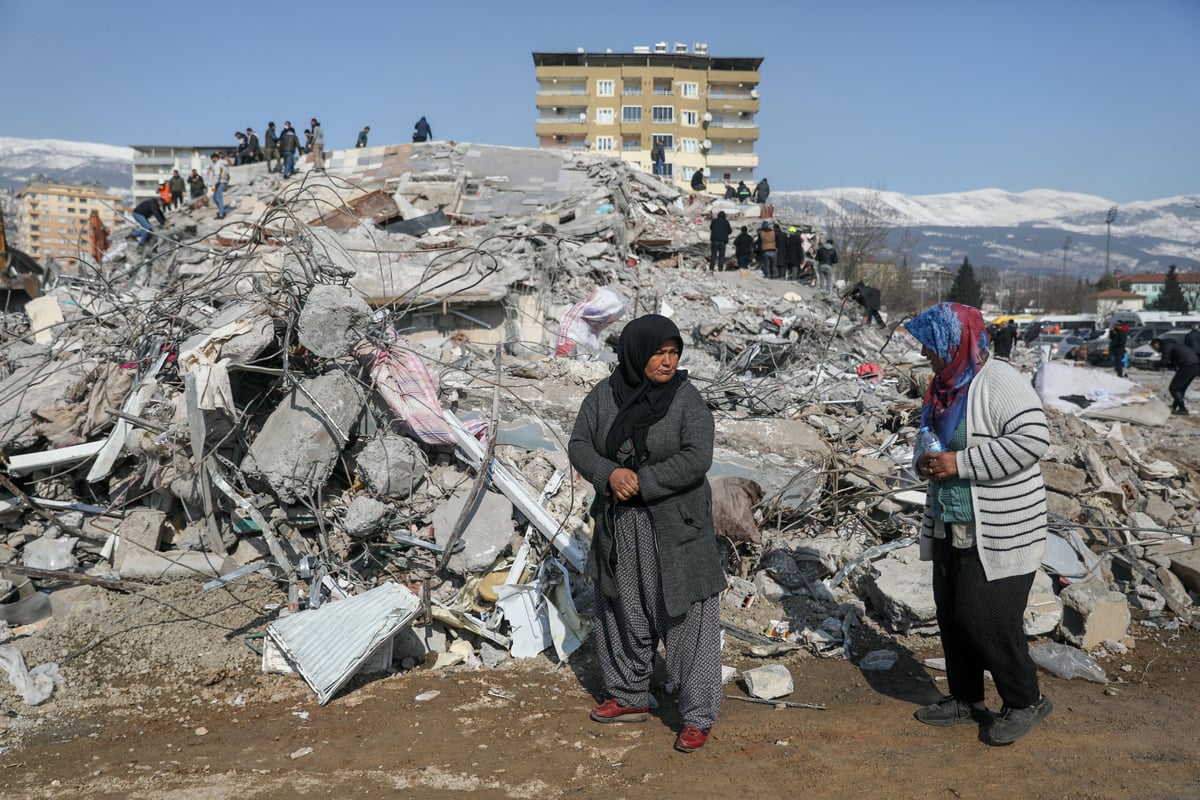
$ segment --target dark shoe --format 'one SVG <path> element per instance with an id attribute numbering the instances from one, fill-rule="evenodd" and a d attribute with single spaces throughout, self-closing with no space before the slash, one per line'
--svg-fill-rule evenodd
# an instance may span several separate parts
<path id="1" fill-rule="evenodd" d="M 1188 416 L 1188 412 L 1186 408 L 1175 408 L 1172 413 L 1176 415 L 1183 416 Z"/>
<path id="2" fill-rule="evenodd" d="M 673 747 L 678 751 L 689 753 L 699 749 L 705 745 L 709 736 L 710 729 L 703 729 L 690 725 L 686 725 L 678 735 Z"/>
<path id="3" fill-rule="evenodd" d="M 1032 731 L 1037 724 L 1051 713 L 1053 706 L 1048 697 L 1043 696 L 1033 704 L 1024 708 L 1016 709 L 1005 706 L 992 724 L 988 731 L 988 738 L 994 744 L 1011 744 Z"/>
<path id="4" fill-rule="evenodd" d="M 216 216 L 215 219 L 219 220 L 224 219 L 226 215 L 222 214 Z"/>
<path id="5" fill-rule="evenodd" d="M 590 718 L 595 721 L 603 723 L 624 722 L 642 722 L 647 719 L 649 707 L 634 708 L 624 707 L 615 699 L 610 699 L 595 708 L 590 713 Z"/>
<path id="6" fill-rule="evenodd" d="M 970 724 L 983 725 L 990 723 L 994 715 L 986 709 L 976 709 L 972 705 L 963 702 L 952 696 L 947 696 L 942 700 L 919 709 L 914 714 L 915 718 L 925 724 L 936 726 L 949 726 Z"/>

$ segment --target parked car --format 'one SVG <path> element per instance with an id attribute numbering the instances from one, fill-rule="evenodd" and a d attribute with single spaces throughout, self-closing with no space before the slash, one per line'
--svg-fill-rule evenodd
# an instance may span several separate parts
<path id="1" fill-rule="evenodd" d="M 1131 327 L 1128 333 L 1126 348 L 1127 353 L 1132 358 L 1132 351 L 1141 345 L 1148 345 L 1152 338 L 1168 331 L 1171 326 L 1167 323 L 1155 322 L 1143 327 Z M 1109 350 L 1109 337 L 1107 329 L 1096 338 L 1086 342 L 1087 361 L 1090 365 L 1100 367 L 1111 367 L 1111 356 Z"/>
<path id="2" fill-rule="evenodd" d="M 1153 335 L 1146 339 L 1145 344 L 1140 344 L 1129 351 L 1130 366 L 1153 369 L 1161 368 L 1161 355 L 1150 346 L 1150 340 L 1157 337 L 1166 340 L 1170 340 L 1182 344 L 1190 329 L 1186 328 L 1178 328 Z"/>
<path id="3" fill-rule="evenodd" d="M 1085 340 L 1080 336 L 1064 334 L 1042 334 L 1033 342 L 1032 347 L 1044 349 L 1049 348 L 1049 359 L 1073 359 L 1077 348 L 1084 344 Z"/>

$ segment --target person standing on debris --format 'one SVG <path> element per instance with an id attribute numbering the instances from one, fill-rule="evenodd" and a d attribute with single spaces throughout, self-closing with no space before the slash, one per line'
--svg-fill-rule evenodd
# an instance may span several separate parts
<path id="1" fill-rule="evenodd" d="M 739 181 L 736 191 L 738 202 L 744 204 L 749 202 L 752 192 L 746 185 L 744 181 Z"/>
<path id="2" fill-rule="evenodd" d="M 816 252 L 818 280 L 818 290 L 827 295 L 832 295 L 834 291 L 834 267 L 838 262 L 838 254 L 834 247 L 832 238 L 828 238 L 819 245 Z"/>
<path id="3" fill-rule="evenodd" d="M 732 232 L 732 227 L 728 220 L 724 211 L 720 211 L 717 216 L 710 223 L 710 256 L 708 264 L 709 271 L 724 271 L 726 247 Z"/>
<path id="4" fill-rule="evenodd" d="M 1015 321 L 1009 320 L 1007 325 L 999 326 L 996 332 L 992 338 L 993 347 L 997 358 L 1009 359 L 1011 355 L 1011 351 L 1017 335 Z"/>
<path id="5" fill-rule="evenodd" d="M 194 208 L 200 198 L 206 198 L 206 186 L 205 182 L 196 169 L 192 169 L 191 173 L 187 179 L 189 198 L 192 201 Z"/>
<path id="6" fill-rule="evenodd" d="M 414 124 L 414 131 L 412 137 L 412 142 L 426 142 L 432 140 L 432 133 L 430 124 L 427 121 L 424 115 Z"/>
<path id="7" fill-rule="evenodd" d="M 784 275 L 785 279 L 800 280 L 803 272 L 803 254 L 799 232 L 795 226 L 789 226 L 786 232 L 782 232 L 783 240 L 783 253 Z"/>
<path id="8" fill-rule="evenodd" d="M 248 163 L 257 163 L 263 159 L 259 138 L 252 128 L 246 128 L 247 142 L 247 149 Z"/>
<path id="9" fill-rule="evenodd" d="M 1181 343 L 1156 337 L 1151 340 L 1151 347 L 1162 356 L 1160 363 L 1163 368 L 1174 368 L 1176 372 L 1167 389 L 1173 399 L 1172 412 L 1183 416 L 1189 415 L 1185 404 L 1185 397 L 1189 386 L 1200 371 L 1200 359 L 1195 351 Z"/>
<path id="10" fill-rule="evenodd" d="M 741 226 L 739 235 L 734 240 L 736 262 L 740 270 L 748 269 L 753 259 L 755 240 L 748 232 L 747 226 Z"/>
<path id="11" fill-rule="evenodd" d="M 863 280 L 859 280 L 846 297 L 855 300 L 860 306 L 864 312 L 863 325 L 874 321 L 880 328 L 885 328 L 886 324 L 879 313 L 881 305 L 881 296 L 879 288 L 867 286 Z"/>
<path id="12" fill-rule="evenodd" d="M 282 159 L 282 177 L 287 178 L 294 174 L 296 157 L 300 149 L 299 140 L 290 121 L 285 121 L 283 130 L 279 138 L 279 148 Z"/>
<path id="13" fill-rule="evenodd" d="M 236 131 L 235 136 L 238 143 L 236 148 L 235 165 L 243 165 L 250 162 L 248 153 L 249 143 L 247 137 L 241 131 Z"/>
<path id="14" fill-rule="evenodd" d="M 920 558 L 933 561 L 933 590 L 940 635 L 945 655 L 949 695 L 914 712 L 917 720 L 930 725 L 985 724 L 990 744 L 1010 744 L 1028 733 L 1053 710 L 1051 701 L 1040 692 L 1036 668 L 1029 654 L 1022 622 L 1028 596 L 1045 547 L 1047 524 L 1046 493 L 1039 462 L 1049 447 L 1049 430 L 1041 402 L 1027 379 L 1007 362 L 988 358 L 984 320 L 978 309 L 956 303 L 940 303 L 911 319 L 905 327 L 921 344 L 935 374 L 925 393 L 921 426 L 936 435 L 939 445 L 914 454 L 914 468 L 929 481 L 920 534 Z M 1004 706 L 994 719 L 985 704 L 984 670 L 990 671 Z"/>
<path id="15" fill-rule="evenodd" d="M 763 276 L 770 279 L 778 278 L 777 259 L 777 235 L 769 222 L 763 221 L 757 237 L 758 248 L 761 252 Z"/>
<path id="16" fill-rule="evenodd" d="M 229 181 L 229 169 L 223 153 L 211 154 L 212 168 L 213 200 L 217 207 L 216 219 L 225 219 L 225 209 L 223 201 L 223 192 Z"/>
<path id="17" fill-rule="evenodd" d="M 172 207 L 178 207 L 182 205 L 186 186 L 184 179 L 180 175 L 178 170 L 173 170 L 173 174 L 168 183 L 171 198 L 170 202 Z"/>
<path id="18" fill-rule="evenodd" d="M 365 126 L 358 135 L 355 147 L 358 148 L 367 148 L 368 137 L 370 130 L 369 126 Z"/>
<path id="19" fill-rule="evenodd" d="M 275 172 L 274 164 L 280 157 L 279 141 L 275 123 L 270 121 L 265 131 L 264 136 L 266 145 L 265 150 L 265 159 L 268 165 L 268 172 Z"/>
<path id="20" fill-rule="evenodd" d="M 766 203 L 770 193 L 770 188 L 767 179 L 764 177 L 756 186 L 753 193 L 755 202 L 759 204 L 764 204 Z"/>
<path id="21" fill-rule="evenodd" d="M 658 137 L 654 137 L 650 153 L 652 164 L 653 175 L 662 176 L 665 171 L 665 149 L 662 140 Z"/>
<path id="22" fill-rule="evenodd" d="M 1118 377 L 1125 377 L 1125 366 L 1129 327 L 1126 323 L 1118 321 L 1113 323 L 1109 331 L 1109 352 L 1114 370 Z"/>
<path id="23" fill-rule="evenodd" d="M 588 571 L 596 582 L 595 625 L 597 657 L 607 699 L 591 711 L 591 719 L 604 723 L 645 721 L 650 708 L 650 677 L 659 642 L 664 643 L 668 680 L 679 687 L 678 709 L 684 723 L 673 746 L 688 753 L 705 745 L 721 704 L 720 620 L 719 597 L 726 585 L 714 535 L 711 489 L 705 476 L 712 462 L 715 422 L 702 396 L 678 365 L 684 342 L 674 322 L 653 313 L 631 321 L 619 335 L 617 369 L 593 388 L 583 401 L 568 446 L 570 462 L 596 490 L 591 510 L 594 528 Z"/>
<path id="24" fill-rule="evenodd" d="M 149 219 L 152 216 L 157 218 L 161 227 L 166 227 L 166 221 L 163 209 L 166 205 L 161 197 L 155 196 L 142 201 L 134 208 L 133 217 L 140 227 L 135 233 L 139 244 L 146 244 L 152 229 Z"/>
<path id="25" fill-rule="evenodd" d="M 313 160 L 313 169 L 325 170 L 324 157 L 324 134 L 321 126 L 317 119 L 313 118 L 310 120 L 311 140 L 311 144 Z"/>

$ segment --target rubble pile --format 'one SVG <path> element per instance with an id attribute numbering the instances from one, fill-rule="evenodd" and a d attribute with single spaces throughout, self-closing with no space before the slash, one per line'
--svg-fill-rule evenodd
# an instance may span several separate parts
<path id="1" fill-rule="evenodd" d="M 102 620 L 109 595 L 242 598 L 236 630 L 257 629 L 263 669 L 299 672 L 324 703 L 358 670 L 497 664 L 552 648 L 564 660 L 588 637 L 588 487 L 567 463 L 565 442 L 581 398 L 612 366 L 611 342 L 626 320 L 651 311 L 671 316 L 688 337 L 682 362 L 718 417 L 713 481 L 717 529 L 727 557 L 726 631 L 753 655 L 767 657 L 800 650 L 888 669 L 895 660 L 854 643 L 864 623 L 899 635 L 936 633 L 929 572 L 913 544 L 924 492 L 909 467 L 927 366 L 904 329 L 874 330 L 809 284 L 706 271 L 708 220 L 720 209 L 746 225 L 767 209 L 686 194 L 620 162 L 585 155 L 441 142 L 351 150 L 287 181 L 257 165 L 234 168 L 224 221 L 206 206 L 176 211 L 145 247 L 123 241 L 47 289 L 61 313 L 58 323 L 7 325 L 0 369 L 0 630 L 50 657 L 35 641 L 75 628 L 70 659 L 107 644 L 102 623 L 68 616 L 81 605 Z M 1050 410 L 1055 443 L 1044 466 L 1055 530 L 1027 612 L 1027 631 L 1091 651 L 1131 646 L 1131 608 L 1143 625 L 1191 624 L 1200 577 L 1194 546 L 1200 489 L 1193 463 L 1173 463 L 1163 450 L 1164 431 L 1135 420 Z M 1021 350 L 1015 361 L 1034 378 L 1038 351 Z M 235 669 L 236 657 L 223 650 L 204 669 Z M 89 660 L 62 664 L 67 687 Z M 781 208 L 782 223 L 815 227 Z"/>

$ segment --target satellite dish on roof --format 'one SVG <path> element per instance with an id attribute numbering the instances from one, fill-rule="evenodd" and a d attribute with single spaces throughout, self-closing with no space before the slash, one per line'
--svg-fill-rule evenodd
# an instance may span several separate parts
<path id="1" fill-rule="evenodd" d="M 750 96 L 754 99 L 758 99 L 759 97 L 759 91 L 756 89 L 751 89 L 750 94 Z"/>
<path id="2" fill-rule="evenodd" d="M 708 139 L 704 139 L 701 144 L 702 150 L 710 150 L 712 146 L 712 142 Z"/>
<path id="3" fill-rule="evenodd" d="M 585 124 L 587 120 L 587 116 L 585 112 L 581 112 L 578 117 L 579 123 Z"/>

